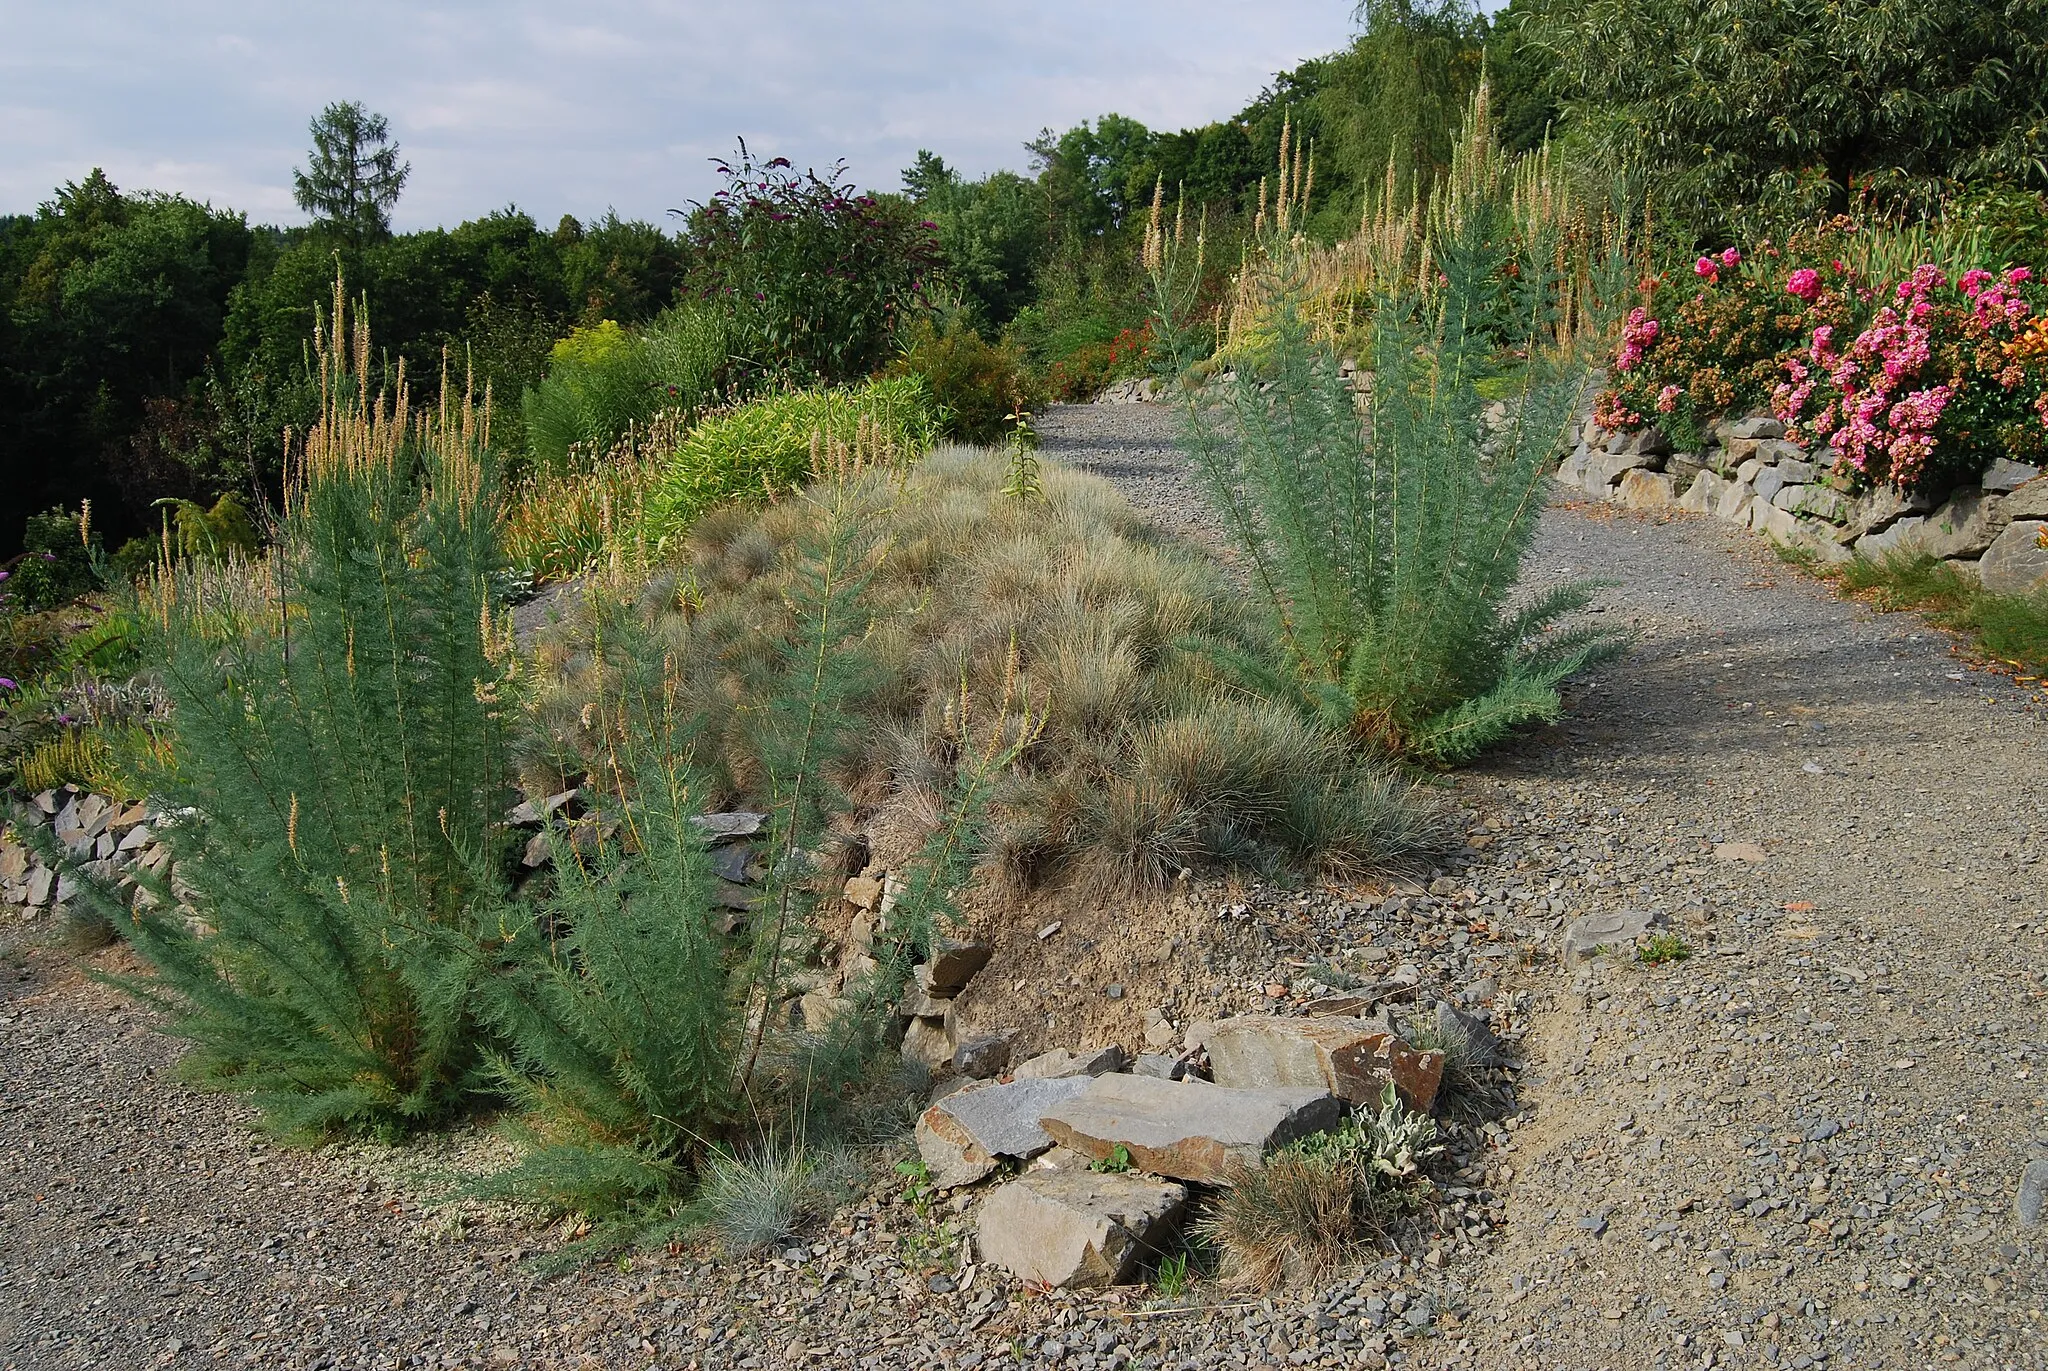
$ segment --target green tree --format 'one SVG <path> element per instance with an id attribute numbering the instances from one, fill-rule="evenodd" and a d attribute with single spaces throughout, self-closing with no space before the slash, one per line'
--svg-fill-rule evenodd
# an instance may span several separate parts
<path id="1" fill-rule="evenodd" d="M 1470 99 L 1480 80 L 1484 22 L 1466 0 L 1372 0 L 1358 8 L 1366 29 L 1347 50 L 1333 58 L 1316 97 L 1322 137 L 1318 160 L 1318 179 L 1328 170 L 1340 172 L 1352 185 L 1382 185 L 1391 161 L 1400 186 L 1426 189 L 1448 166 Z"/>
<path id="2" fill-rule="evenodd" d="M 389 213 L 398 201 L 411 165 L 399 161 L 399 146 L 390 140 L 387 120 L 353 101 L 331 103 L 309 124 L 313 142 L 308 171 L 294 170 L 294 201 L 320 225 L 353 242 L 375 241 L 389 235 Z"/>
<path id="3" fill-rule="evenodd" d="M 2048 6 L 2032 0 L 1959 4 L 1919 0 L 1550 0 L 1530 35 L 1554 56 L 1567 125 L 1579 141 L 1612 165 L 1633 158 L 1659 178 L 1664 201 L 1704 237 L 1717 237 L 1775 219 L 1845 209 L 1862 197 L 1894 212 L 1927 213 L 1961 184 L 1994 179 L 2031 189 L 2048 185 Z"/>
<path id="4" fill-rule="evenodd" d="M 1041 195 L 1031 182 L 1012 172 L 1000 171 L 978 181 L 964 181 L 935 154 L 920 149 L 916 163 L 902 174 L 906 192 L 936 227 L 947 275 L 960 287 L 980 324 L 1000 328 L 1032 299 L 1035 272 L 1044 251 L 1047 236 Z"/>

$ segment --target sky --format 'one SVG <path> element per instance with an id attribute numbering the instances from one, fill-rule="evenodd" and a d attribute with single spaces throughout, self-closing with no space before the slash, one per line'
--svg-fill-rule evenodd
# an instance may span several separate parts
<path id="1" fill-rule="evenodd" d="M 861 185 L 892 190 L 919 148 L 930 148 L 967 175 L 1027 167 L 1024 140 L 1113 110 L 1163 130 L 1198 125 L 1236 113 L 1279 71 L 1341 47 L 1352 33 L 1352 0 L 1028 0 L 996 5 L 973 0 L 569 0 L 454 3 L 380 0 L 0 0 L 0 213 L 31 211 L 58 186 L 101 166 L 123 190 L 177 191 L 273 224 L 304 222 L 290 195 L 291 170 L 306 163 L 309 118 L 330 101 L 353 99 L 386 116 L 412 172 L 393 222 L 399 230 L 459 222 L 515 203 L 546 225 L 566 213 L 655 219 L 716 189 L 710 162 L 743 135 L 755 152 L 821 168 L 843 156 Z"/>

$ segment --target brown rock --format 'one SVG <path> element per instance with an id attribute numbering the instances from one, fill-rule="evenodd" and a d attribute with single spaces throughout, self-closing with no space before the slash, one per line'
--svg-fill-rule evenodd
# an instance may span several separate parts
<path id="1" fill-rule="evenodd" d="M 847 880 L 844 889 L 844 899 L 864 911 L 873 911 L 880 903 L 883 891 L 883 883 L 878 877 L 856 876 Z"/>
<path id="2" fill-rule="evenodd" d="M 1123 1070 L 1131 1059 L 1120 1046 L 1112 1044 L 1106 1047 L 1084 1048 L 1078 1053 L 1060 1049 L 1054 1049 L 1034 1057 L 1015 1067 L 1012 1073 L 1013 1079 L 1050 1079 L 1100 1075 Z"/>
<path id="3" fill-rule="evenodd" d="M 950 939 L 938 939 L 933 945 L 930 961 L 919 965 L 916 971 L 920 983 L 930 995 L 946 997 L 957 995 L 986 964 L 992 954 L 992 948 L 985 943 Z"/>
<path id="4" fill-rule="evenodd" d="M 1269 1149 L 1334 1125 L 1344 1112 L 1341 1102 L 1323 1088 L 1231 1089 L 1203 1082 L 1176 1082 L 1119 1073 L 1094 1078 L 1085 1092 L 1047 1112 L 1040 1123 L 1055 1141 L 1097 1160 L 1108 1159 L 1116 1147 L 1124 1147 L 1136 1169 L 1201 1183 L 1219 1183 L 1232 1160 L 1258 1167 Z"/>
<path id="5" fill-rule="evenodd" d="M 1144 1257 L 1160 1249 L 1177 1224 L 1185 1207 L 1186 1191 L 1182 1186 L 1127 1174 L 1099 1174 L 1084 1170 L 1033 1170 L 996 1190 L 981 1208 L 977 1241 L 983 1255 L 1027 1282 L 1062 1288 L 1098 1288 L 1132 1281 Z"/>
<path id="6" fill-rule="evenodd" d="M 1237 1088 L 1320 1087 L 1351 1104 L 1375 1104 L 1390 1083 L 1408 1107 L 1421 1113 L 1430 1110 L 1442 1077 L 1443 1054 L 1412 1049 L 1382 1021 L 1340 1017 L 1306 1018 L 1248 1016 L 1217 1021 L 1205 1037 L 1212 1075 L 1218 1085 Z"/>

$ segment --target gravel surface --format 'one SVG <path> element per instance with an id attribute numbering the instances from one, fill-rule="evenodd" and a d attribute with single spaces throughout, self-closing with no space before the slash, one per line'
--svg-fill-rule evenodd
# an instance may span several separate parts
<path id="1" fill-rule="evenodd" d="M 2048 1367 L 2048 1240 L 2014 1213 L 2022 1170 L 2048 1150 L 2047 728 L 2038 695 L 1954 657 L 1946 639 L 1908 616 L 1872 617 L 1713 521 L 1648 521 L 1560 503 L 1547 512 L 1529 579 L 1608 578 L 1602 609 L 1638 629 L 1634 652 L 1573 689 L 1568 718 L 1458 776 L 1448 793 L 1468 813 L 1468 846 L 1438 874 L 1394 890 L 1294 892 L 1202 882 L 1186 896 L 1230 931 L 1203 962 L 1211 1000 L 1235 1008 L 1309 1001 L 1362 984 L 1486 1013 L 1520 1065 L 1490 1122 L 1451 1126 L 1435 1222 L 1334 1287 L 1258 1299 L 1197 1285 L 1181 1310 L 1140 1289 L 1095 1296 L 1029 1292 L 972 1259 L 973 1194 L 918 1196 L 892 1179 L 818 1233 L 765 1261 L 730 1262 L 683 1249 L 571 1276 L 541 1277 L 524 1257 L 555 1238 L 513 1216 L 420 1203 L 490 1143 L 472 1134 L 422 1149 L 286 1153 L 254 1141 L 241 1106 L 173 1083 L 174 1047 L 54 951 L 23 954 L 0 981 L 0 1367 L 529 1365 L 533 1366 L 1254 1367 Z M 1170 412 L 1132 405 L 1059 408 L 1042 417 L 1046 454 L 1105 474 L 1166 527 L 1216 545 L 1216 533 L 1173 449 Z M 1690 955 L 1654 967 L 1622 953 L 1563 965 L 1558 934 L 1575 917 L 1627 908 L 1651 913 Z"/>

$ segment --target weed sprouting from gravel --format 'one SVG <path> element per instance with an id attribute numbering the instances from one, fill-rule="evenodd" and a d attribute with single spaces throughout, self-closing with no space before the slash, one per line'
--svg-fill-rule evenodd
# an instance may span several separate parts
<path id="1" fill-rule="evenodd" d="M 1659 932 L 1650 935 L 1643 941 L 1638 950 L 1639 959 L 1649 965 L 1660 965 L 1688 959 L 1692 954 L 1692 948 L 1677 933 Z"/>

